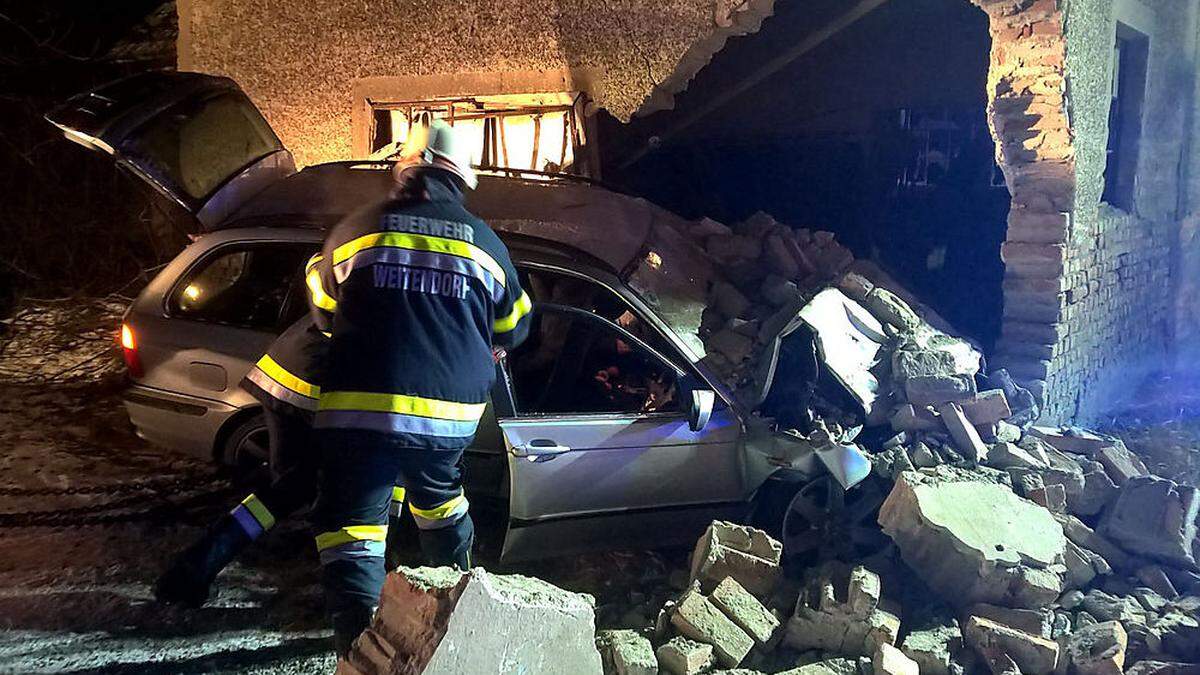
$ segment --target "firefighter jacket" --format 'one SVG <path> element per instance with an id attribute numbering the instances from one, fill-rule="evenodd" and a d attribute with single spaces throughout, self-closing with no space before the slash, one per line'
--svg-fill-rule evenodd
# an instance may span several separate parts
<path id="1" fill-rule="evenodd" d="M 416 186 L 379 205 L 368 207 L 346 217 L 329 234 L 309 285 L 313 289 L 312 306 L 320 324 L 332 332 L 316 424 L 318 428 L 375 430 L 397 436 L 403 444 L 417 448 L 462 449 L 473 439 L 494 379 L 493 346 L 514 347 L 527 335 L 531 302 L 521 287 L 506 248 L 494 232 L 464 207 L 462 190 L 447 174 L 433 170 L 419 173 Z"/>
<path id="2" fill-rule="evenodd" d="M 240 385 L 266 407 L 276 412 L 287 414 L 298 414 L 312 418 L 317 409 L 320 394 L 319 373 L 329 340 L 317 327 L 311 315 L 306 315 L 294 323 L 281 334 L 250 370 L 242 381 Z"/>

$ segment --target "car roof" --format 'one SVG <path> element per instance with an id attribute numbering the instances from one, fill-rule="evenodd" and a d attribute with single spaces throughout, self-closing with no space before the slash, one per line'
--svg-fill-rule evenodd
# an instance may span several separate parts
<path id="1" fill-rule="evenodd" d="M 493 175 L 479 175 L 479 187 L 468 195 L 467 207 L 497 231 L 562 244 L 589 253 L 618 271 L 640 256 L 653 227 L 658 223 L 679 225 L 681 218 L 643 199 L 625 195 L 582 181 L 558 179 L 539 180 Z M 271 224 L 320 229 L 330 227 L 347 214 L 364 205 L 384 199 L 393 186 L 389 163 L 338 162 L 311 166 L 271 186 L 247 202 L 226 221 L 224 227 Z"/>

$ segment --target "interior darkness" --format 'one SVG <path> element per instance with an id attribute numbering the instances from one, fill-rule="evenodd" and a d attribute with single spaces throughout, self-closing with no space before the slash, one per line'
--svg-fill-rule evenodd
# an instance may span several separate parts
<path id="1" fill-rule="evenodd" d="M 965 0 L 908 0 L 887 3 L 690 127 L 677 131 L 678 122 L 847 10 L 843 0 L 816 0 L 802 3 L 780 2 L 759 33 L 730 41 L 676 101 L 676 107 L 623 125 L 604 118 L 605 179 L 644 195 L 690 218 L 709 216 L 731 225 L 759 209 L 794 227 L 831 230 L 861 258 L 873 258 L 962 331 L 990 348 L 1000 329 L 1003 268 L 998 252 L 1004 236 L 1009 196 L 993 160 L 994 146 L 987 129 L 985 88 L 990 44 L 986 15 Z M 649 144 L 655 149 L 630 164 L 629 160 Z"/>

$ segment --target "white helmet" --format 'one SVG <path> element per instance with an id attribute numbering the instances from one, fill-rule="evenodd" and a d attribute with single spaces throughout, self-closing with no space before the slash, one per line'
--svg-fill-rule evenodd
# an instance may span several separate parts
<path id="1" fill-rule="evenodd" d="M 421 167 L 433 167 L 448 171 L 461 178 L 468 188 L 474 189 L 478 182 L 475 173 L 471 167 L 471 150 L 455 130 L 443 120 L 430 118 L 429 114 L 423 114 L 411 125 L 406 141 L 395 166 L 397 179 L 405 170 Z"/>

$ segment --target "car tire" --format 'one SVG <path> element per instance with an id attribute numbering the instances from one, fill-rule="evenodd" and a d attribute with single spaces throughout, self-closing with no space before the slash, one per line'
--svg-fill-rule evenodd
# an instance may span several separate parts
<path id="1" fill-rule="evenodd" d="M 233 472 L 235 480 L 253 482 L 261 480 L 268 470 L 270 454 L 269 445 L 269 436 L 265 416 L 260 412 L 251 415 L 238 422 L 225 437 L 218 452 L 219 461 Z"/>
<path id="2" fill-rule="evenodd" d="M 768 480 L 756 495 L 750 524 L 766 531 L 783 543 L 783 564 L 786 572 L 793 575 L 824 560 L 858 560 L 878 553 L 890 545 L 890 540 L 880 529 L 877 523 L 878 509 L 887 493 L 885 482 L 873 476 L 848 491 L 843 489 L 831 475 L 826 474 L 810 480 Z"/>

